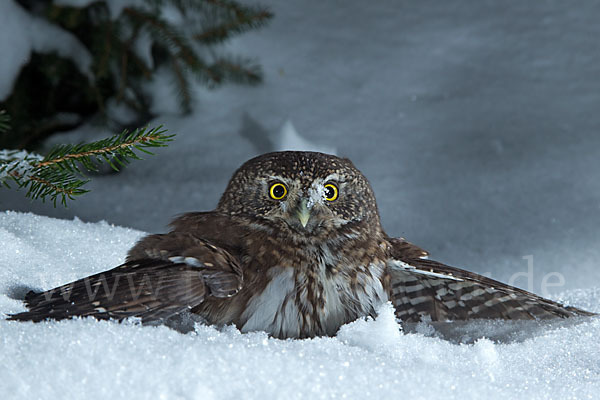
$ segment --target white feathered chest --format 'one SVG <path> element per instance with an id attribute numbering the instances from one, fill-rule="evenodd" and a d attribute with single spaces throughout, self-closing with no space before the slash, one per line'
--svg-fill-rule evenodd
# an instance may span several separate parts
<path id="1" fill-rule="evenodd" d="M 341 257 L 333 255 L 327 247 L 322 246 L 316 251 L 319 256 L 309 259 L 296 258 L 296 264 L 292 265 L 287 264 L 277 265 L 267 270 L 267 282 L 265 289 L 250 298 L 240 319 L 239 326 L 242 332 L 257 331 L 266 331 L 274 337 L 310 337 L 324 335 L 334 335 L 340 326 L 362 316 L 373 315 L 377 307 L 389 299 L 381 281 L 385 273 L 385 263 L 376 259 L 365 265 L 352 266 L 345 264 Z M 316 254 L 313 250 L 305 254 Z"/>

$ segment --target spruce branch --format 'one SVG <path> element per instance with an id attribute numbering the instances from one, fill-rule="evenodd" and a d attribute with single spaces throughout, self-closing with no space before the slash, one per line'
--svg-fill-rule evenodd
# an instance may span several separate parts
<path id="1" fill-rule="evenodd" d="M 125 2 L 116 15 L 112 0 L 34 2 L 27 0 L 27 11 L 37 18 L 41 18 L 75 36 L 90 54 L 91 66 L 83 68 L 79 61 L 70 57 L 43 51 L 35 52 L 15 83 L 13 93 L 6 104 L 12 118 L 12 134 L 0 136 L 0 148 L 19 148 L 37 146 L 47 135 L 62 130 L 61 115 L 75 114 L 79 117 L 77 124 L 101 117 L 108 123 L 124 124 L 112 104 L 127 111 L 138 127 L 153 116 L 149 106 L 153 99 L 148 83 L 164 71 L 168 71 L 183 112 L 189 112 L 195 96 L 194 81 L 211 89 L 230 82 L 238 84 L 255 84 L 262 79 L 261 69 L 254 61 L 224 55 L 220 44 L 233 36 L 264 26 L 274 15 L 265 7 L 244 4 L 239 0 L 140 0 Z M 31 97 L 30 92 L 39 88 L 43 91 L 42 96 Z M 0 134 L 4 126 L 0 118 Z M 40 84 L 32 86 L 32 81 Z"/>
<path id="2" fill-rule="evenodd" d="M 258 84 L 262 80 L 262 75 L 260 66 L 249 59 L 240 57 L 220 57 L 210 68 L 220 75 L 220 80 L 252 85 Z"/>
<path id="3" fill-rule="evenodd" d="M 0 110 L 0 133 L 4 133 L 8 131 L 10 128 L 9 121 L 10 123 L 10 118 L 6 112 L 5 110 Z"/>
<path id="4" fill-rule="evenodd" d="M 26 196 L 32 199 L 41 198 L 44 202 L 46 197 L 50 197 L 56 207 L 58 197 L 65 207 L 66 201 L 87 192 L 83 187 L 90 180 L 79 178 L 83 174 L 82 169 L 88 171 L 97 171 L 97 163 L 107 162 L 113 169 L 118 170 L 126 165 L 132 160 L 142 159 L 136 151 L 152 154 L 147 148 L 166 146 L 172 139 L 174 135 L 166 135 L 166 130 L 160 126 L 152 129 L 144 128 L 130 132 L 126 130 L 121 133 L 105 139 L 90 143 L 83 143 L 75 145 L 67 144 L 54 147 L 45 157 L 24 151 L 0 151 L 0 183 L 10 188 L 9 181 L 16 183 L 18 187 L 27 189 Z"/>
<path id="5" fill-rule="evenodd" d="M 211 88 L 223 83 L 223 78 L 221 73 L 202 59 L 187 36 L 171 23 L 157 14 L 141 9 L 134 7 L 125 7 L 122 12 L 129 17 L 134 25 L 145 28 L 156 41 L 167 45 L 163 48 L 168 52 L 172 69 L 175 76 L 175 81 L 181 101 L 181 107 L 184 112 L 188 112 L 192 101 L 191 87 L 187 75 L 191 72 L 199 81 Z"/>
<path id="6" fill-rule="evenodd" d="M 165 135 L 166 131 L 162 126 L 151 129 L 145 128 L 137 129 L 131 132 L 125 130 L 121 133 L 105 139 L 90 143 L 82 143 L 75 145 L 69 144 L 56 146 L 38 163 L 37 167 L 52 167 L 73 172 L 81 172 L 79 164 L 89 171 L 97 171 L 97 164 L 106 161 L 115 171 L 119 170 L 116 164 L 123 166 L 133 159 L 137 160 L 141 159 L 134 150 L 137 150 L 152 155 L 146 148 L 155 147 L 165 147 L 174 135 Z"/>
<path id="7" fill-rule="evenodd" d="M 187 76 L 179 64 L 178 59 L 172 59 L 172 65 L 173 71 L 175 78 L 175 84 L 177 85 L 180 102 L 180 106 L 185 113 L 190 112 L 190 107 L 192 99 L 192 95 L 190 91 L 190 85 Z"/>
<path id="8" fill-rule="evenodd" d="M 192 36 L 197 42 L 209 45 L 222 42 L 228 39 L 235 34 L 239 34 L 262 27 L 273 17 L 272 13 L 266 9 L 261 7 L 253 7 L 243 6 L 229 2 L 208 1 L 208 3 L 224 9 L 216 11 L 216 16 L 208 27 Z M 217 21 L 217 23 L 212 22 Z"/>
<path id="9" fill-rule="evenodd" d="M 73 200 L 75 196 L 89 192 L 81 187 L 87 183 L 90 179 L 79 179 L 74 174 L 62 171 L 52 168 L 40 168 L 37 172 L 29 176 L 27 180 L 21 182 L 17 181 L 19 187 L 28 189 L 26 196 L 32 199 L 36 199 L 41 198 L 44 203 L 47 196 L 50 198 L 56 208 L 56 203 L 59 196 L 61 197 L 61 203 L 66 207 L 66 202 L 67 198 Z"/>
<path id="10" fill-rule="evenodd" d="M 123 12 L 131 18 L 136 23 L 147 28 L 151 34 L 165 42 L 172 48 L 176 49 L 176 53 L 177 57 L 183 60 L 187 64 L 196 64 L 199 62 L 194 50 L 183 34 L 178 31 L 178 29 L 164 19 L 157 15 L 147 11 L 133 7 L 124 7 Z"/>

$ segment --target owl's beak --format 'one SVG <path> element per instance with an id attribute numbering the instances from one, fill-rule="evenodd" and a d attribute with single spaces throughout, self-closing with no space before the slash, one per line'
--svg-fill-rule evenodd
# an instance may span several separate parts
<path id="1" fill-rule="evenodd" d="M 303 228 L 305 228 L 310 218 L 310 211 L 307 206 L 308 200 L 309 199 L 303 198 L 302 198 L 298 206 L 296 214 Z"/>

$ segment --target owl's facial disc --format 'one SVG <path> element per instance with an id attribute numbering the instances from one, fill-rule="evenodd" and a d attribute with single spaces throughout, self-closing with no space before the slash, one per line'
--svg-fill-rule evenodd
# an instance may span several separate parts
<path id="1" fill-rule="evenodd" d="M 272 175 L 268 180 L 268 184 L 264 186 L 267 198 L 273 204 L 273 208 L 265 215 L 268 219 L 284 222 L 287 226 L 297 232 L 311 234 L 318 230 L 330 230 L 347 223 L 330 208 L 340 195 L 339 184 L 329 179 L 316 179 L 311 182 L 303 182 Z"/>

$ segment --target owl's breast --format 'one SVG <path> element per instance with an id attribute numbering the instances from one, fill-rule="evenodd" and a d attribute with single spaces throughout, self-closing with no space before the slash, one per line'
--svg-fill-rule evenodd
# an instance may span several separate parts
<path id="1" fill-rule="evenodd" d="M 334 336 L 340 326 L 363 316 L 374 315 L 376 307 L 387 300 L 387 293 L 382 282 L 385 274 L 385 263 L 375 260 L 366 265 L 350 266 L 334 271 L 320 259 L 318 262 L 290 265 L 283 264 L 272 267 L 266 271 L 266 285 L 249 298 L 237 323 L 242 332 L 265 331 L 274 337 L 285 338 L 302 338 L 327 335 Z"/>

